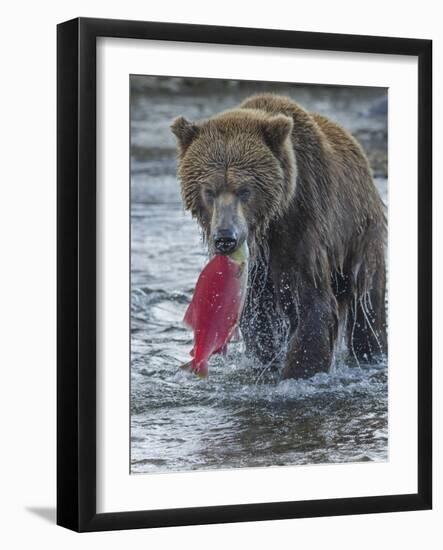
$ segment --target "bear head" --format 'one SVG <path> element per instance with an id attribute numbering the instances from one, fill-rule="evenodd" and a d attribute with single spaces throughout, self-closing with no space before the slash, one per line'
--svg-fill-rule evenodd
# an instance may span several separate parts
<path id="1" fill-rule="evenodd" d="M 191 122 L 182 117 L 176 118 L 171 127 L 178 141 L 179 162 L 178 171 L 184 205 L 198 221 L 202 228 L 210 249 L 214 253 L 229 254 L 235 251 L 246 239 L 252 249 L 265 238 L 270 222 L 285 214 L 295 194 L 296 168 L 291 136 L 293 125 L 293 119 L 283 114 L 272 115 L 261 110 L 249 109 L 235 109 L 198 123 Z"/>

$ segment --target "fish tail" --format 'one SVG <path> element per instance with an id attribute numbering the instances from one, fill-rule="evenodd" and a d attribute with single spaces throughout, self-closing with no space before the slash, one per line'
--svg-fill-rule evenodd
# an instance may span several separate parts
<path id="1" fill-rule="evenodd" d="M 190 361 L 181 365 L 180 366 L 179 368 L 186 371 L 191 372 L 193 371 L 193 360 Z"/>
<path id="2" fill-rule="evenodd" d="M 180 365 L 180 369 L 196 374 L 198 377 L 202 378 L 206 378 L 208 375 L 208 370 L 207 361 L 202 361 L 197 365 L 196 366 L 193 358 L 192 360 L 184 364 Z"/>

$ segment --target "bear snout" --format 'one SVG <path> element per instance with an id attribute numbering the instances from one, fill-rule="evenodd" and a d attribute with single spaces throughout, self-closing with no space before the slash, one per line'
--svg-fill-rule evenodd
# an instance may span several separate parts
<path id="1" fill-rule="evenodd" d="M 225 254 L 229 254 L 233 252 L 237 248 L 238 242 L 238 237 L 236 233 L 233 229 L 219 229 L 214 235 L 213 240 L 215 249 L 218 253 Z"/>

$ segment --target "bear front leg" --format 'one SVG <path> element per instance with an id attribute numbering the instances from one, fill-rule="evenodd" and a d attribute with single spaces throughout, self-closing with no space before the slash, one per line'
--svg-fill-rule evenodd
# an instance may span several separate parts
<path id="1" fill-rule="evenodd" d="M 297 318 L 296 328 L 290 339 L 288 349 L 285 366 L 283 372 L 283 379 L 294 378 L 308 378 L 319 372 L 328 372 L 331 366 L 338 329 L 338 320 L 337 303 L 334 295 L 330 292 L 314 288 L 308 288 L 301 292 Z"/>

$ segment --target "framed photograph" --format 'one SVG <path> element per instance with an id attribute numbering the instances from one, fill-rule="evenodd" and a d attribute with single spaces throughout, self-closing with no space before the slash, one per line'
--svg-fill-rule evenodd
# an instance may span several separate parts
<path id="1" fill-rule="evenodd" d="M 432 504 L 431 265 L 431 176 L 432 42 L 426 40 L 80 18 L 58 25 L 58 473 L 57 524 L 78 531 L 91 531 L 430 509 Z"/>

